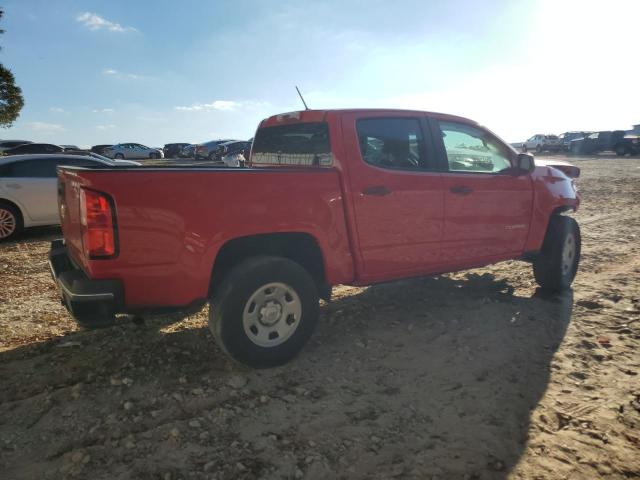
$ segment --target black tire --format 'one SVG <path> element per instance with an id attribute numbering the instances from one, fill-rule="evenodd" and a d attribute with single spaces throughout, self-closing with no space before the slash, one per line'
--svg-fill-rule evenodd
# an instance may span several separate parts
<path id="1" fill-rule="evenodd" d="M 535 150 L 537 154 L 541 154 L 543 151 L 543 149 L 541 145 L 537 145 Z"/>
<path id="2" fill-rule="evenodd" d="M 23 229 L 23 219 L 20 210 L 11 203 L 0 201 L 0 242 L 9 240 L 16 237 Z"/>
<path id="3" fill-rule="evenodd" d="M 523 143 L 522 146 L 522 152 L 525 153 L 527 152 L 527 147 L 525 143 Z"/>
<path id="4" fill-rule="evenodd" d="M 286 258 L 267 256 L 261 256 L 247 259 L 235 267 L 226 275 L 212 301 L 209 316 L 209 326 L 219 346 L 233 359 L 243 364 L 256 368 L 266 368 L 284 364 L 296 356 L 312 335 L 318 319 L 319 311 L 319 299 L 315 282 L 308 272 L 300 265 Z M 282 284 L 290 289 L 298 296 L 289 298 L 299 306 L 298 320 L 291 313 L 284 319 L 282 309 L 279 309 L 271 325 L 264 325 L 264 311 L 273 301 L 264 299 L 262 304 L 251 299 L 263 289 L 267 293 L 269 284 Z M 270 332 L 267 342 L 283 342 L 272 346 L 259 345 L 257 326 L 264 332 L 279 325 L 290 331 L 286 339 L 272 338 Z M 245 318 L 252 310 L 257 311 L 253 326 L 245 327 Z M 290 326 L 284 326 L 283 322 Z M 275 302 L 282 307 L 281 303 Z"/>
<path id="5" fill-rule="evenodd" d="M 118 154 L 115 154 L 114 158 L 117 159 L 122 160 L 124 159 L 124 155 L 120 153 L 116 153 Z"/>
<path id="6" fill-rule="evenodd" d="M 533 262 L 533 269 L 535 278 L 538 284 L 543 288 L 557 291 L 569 288 L 573 281 L 578 269 L 581 250 L 581 238 L 579 225 L 573 217 L 555 215 L 551 217 L 540 254 Z M 569 255 L 572 247 L 573 254 Z"/>

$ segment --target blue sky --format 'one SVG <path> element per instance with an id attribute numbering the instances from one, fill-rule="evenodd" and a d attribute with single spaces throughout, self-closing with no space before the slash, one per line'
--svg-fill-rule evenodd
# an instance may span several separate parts
<path id="1" fill-rule="evenodd" d="M 370 0 L 284 1 L 126 0 L 5 0 L 0 61 L 14 72 L 27 105 L 13 128 L 0 132 L 1 138 L 23 138 L 56 143 L 85 145 L 133 141 L 156 146 L 179 141 L 198 142 L 220 137 L 249 138 L 262 117 L 301 108 L 293 86 L 299 84 L 310 108 L 393 107 L 442 111 L 475 118 L 511 142 L 536 133 L 583 129 L 619 129 L 640 122 L 640 97 L 637 93 L 637 78 L 640 68 L 637 58 L 637 35 L 640 0 L 484 0 Z"/>

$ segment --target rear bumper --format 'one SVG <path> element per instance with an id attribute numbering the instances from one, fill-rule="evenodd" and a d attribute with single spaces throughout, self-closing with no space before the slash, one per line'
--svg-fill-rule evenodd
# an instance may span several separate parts
<path id="1" fill-rule="evenodd" d="M 81 325 L 89 327 L 103 326 L 113 322 L 115 313 L 123 310 L 124 304 L 124 292 L 122 284 L 119 280 L 96 280 L 88 278 L 84 272 L 75 265 L 69 256 L 63 240 L 56 240 L 51 243 L 49 255 L 49 264 L 52 276 L 58 287 L 62 302 L 71 314 Z"/>

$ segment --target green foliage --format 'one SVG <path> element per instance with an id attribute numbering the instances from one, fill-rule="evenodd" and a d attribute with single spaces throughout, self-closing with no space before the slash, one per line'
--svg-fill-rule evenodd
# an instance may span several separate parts
<path id="1" fill-rule="evenodd" d="M 21 89 L 15 83 L 14 75 L 10 71 L 0 63 L 0 127 L 9 128 L 18 117 L 23 106 L 24 102 Z"/>
<path id="2" fill-rule="evenodd" d="M 11 71 L 0 63 L 0 127 L 9 128 L 18 117 L 24 105 L 24 100 L 22 95 L 22 91 L 15 83 L 15 79 Z M 4 13 L 0 8 L 0 20 Z M 0 34 L 5 32 L 0 29 Z"/>

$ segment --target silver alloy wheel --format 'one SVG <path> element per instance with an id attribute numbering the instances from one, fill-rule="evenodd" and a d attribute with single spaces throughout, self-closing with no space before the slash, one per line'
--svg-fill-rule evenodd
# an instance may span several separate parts
<path id="1" fill-rule="evenodd" d="M 576 242 L 575 237 L 573 233 L 568 234 L 565 240 L 562 251 L 562 274 L 565 275 L 572 269 L 575 260 L 576 250 Z"/>
<path id="2" fill-rule="evenodd" d="M 12 235 L 15 231 L 17 222 L 14 214 L 10 211 L 4 208 L 0 208 L 0 239 L 5 239 Z"/>
<path id="3" fill-rule="evenodd" d="M 263 347 L 274 347 L 282 344 L 291 337 L 300 324 L 302 313 L 302 303 L 299 296 L 294 289 L 284 283 L 274 282 L 265 285 L 257 289 L 251 296 L 245 305 L 243 313 L 243 327 L 248 338 L 257 345 Z"/>

